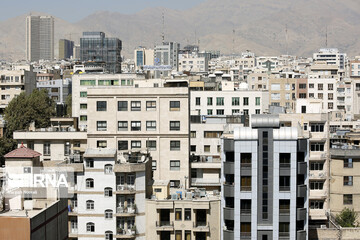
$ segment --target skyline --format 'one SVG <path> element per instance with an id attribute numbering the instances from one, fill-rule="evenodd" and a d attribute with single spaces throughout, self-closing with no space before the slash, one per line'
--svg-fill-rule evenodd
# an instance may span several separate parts
<path id="1" fill-rule="evenodd" d="M 63 4 L 55 7 L 49 7 L 48 1 L 42 0 L 37 0 L 31 1 L 31 6 L 28 1 L 22 0 L 14 0 L 6 3 L 0 10 L 0 22 L 12 18 L 25 14 L 28 14 L 32 12 L 42 12 L 62 19 L 74 23 L 79 21 L 87 16 L 96 12 L 103 11 L 117 12 L 123 14 L 134 14 L 148 8 L 159 7 L 180 10 L 188 9 L 206 1 L 207 0 L 184 0 L 180 2 L 172 0 L 171 1 L 163 0 L 136 0 L 132 1 L 116 0 L 106 0 L 101 2 L 93 0 L 74 1 L 66 0 L 62 1 Z M 84 8 L 85 1 L 87 8 Z"/>

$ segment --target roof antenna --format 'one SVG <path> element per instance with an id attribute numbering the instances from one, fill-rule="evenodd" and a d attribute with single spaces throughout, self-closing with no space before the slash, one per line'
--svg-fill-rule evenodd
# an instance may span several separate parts
<path id="1" fill-rule="evenodd" d="M 165 22 L 164 18 L 165 20 L 164 15 L 164 10 L 162 13 L 162 43 L 164 44 L 165 36 L 164 29 Z"/>
<path id="2" fill-rule="evenodd" d="M 326 34 L 325 45 L 327 49 L 328 46 L 328 30 L 326 25 Z"/>
<path id="3" fill-rule="evenodd" d="M 233 46 L 233 50 L 232 48 L 233 55 L 232 53 L 233 57 L 235 54 L 235 30 L 233 27 L 233 44 L 232 42 Z"/>
<path id="4" fill-rule="evenodd" d="M 286 36 L 285 35 L 286 39 L 286 55 L 288 55 L 288 32 L 287 23 L 286 26 L 285 32 Z"/>

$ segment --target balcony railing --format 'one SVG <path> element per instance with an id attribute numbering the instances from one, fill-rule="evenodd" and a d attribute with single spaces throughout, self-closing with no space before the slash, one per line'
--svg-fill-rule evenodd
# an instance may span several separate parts
<path id="1" fill-rule="evenodd" d="M 242 191 L 251 191 L 251 186 L 241 186 L 240 189 Z"/>
<path id="2" fill-rule="evenodd" d="M 279 186 L 279 191 L 290 191 L 290 186 Z"/>
<path id="3" fill-rule="evenodd" d="M 279 232 L 279 237 L 289 237 L 290 236 L 289 232 Z"/>
<path id="4" fill-rule="evenodd" d="M 247 214 L 245 215 L 251 214 L 251 209 L 241 209 L 240 212 L 242 214 Z"/>
<path id="5" fill-rule="evenodd" d="M 289 215 L 290 213 L 290 209 L 281 209 L 280 207 L 279 212 L 280 214 L 285 215 Z"/>
<path id="6" fill-rule="evenodd" d="M 133 226 L 131 226 L 127 229 L 126 229 L 122 227 L 118 227 L 117 230 L 117 235 L 121 235 L 134 236 L 136 233 L 136 228 Z"/>
<path id="7" fill-rule="evenodd" d="M 210 224 L 205 221 L 198 221 L 196 222 L 197 223 L 193 222 L 193 227 L 205 227 L 210 226 L 208 225 Z"/>
<path id="8" fill-rule="evenodd" d="M 279 166 L 280 164 L 280 168 L 290 168 L 291 164 L 289 163 L 280 163 Z"/>
<path id="9" fill-rule="evenodd" d="M 156 221 L 156 227 L 173 227 L 174 225 L 173 221 Z"/>
<path id="10" fill-rule="evenodd" d="M 251 163 L 242 163 L 240 164 L 241 168 L 251 168 L 252 164 L 251 166 Z"/>
<path id="11" fill-rule="evenodd" d="M 220 184 L 220 179 L 218 178 L 211 178 L 207 179 L 201 178 L 192 178 L 191 180 L 192 184 L 197 184 L 201 185 L 202 184 L 206 185 L 209 184 Z"/>
<path id="12" fill-rule="evenodd" d="M 240 235 L 241 239 L 250 239 L 251 237 L 251 232 L 240 232 Z"/>
<path id="13" fill-rule="evenodd" d="M 129 206 L 127 207 L 117 207 L 117 213 L 125 213 L 134 214 L 136 211 L 135 206 Z"/>
<path id="14" fill-rule="evenodd" d="M 135 185 L 117 185 L 117 191 L 135 191 Z"/>

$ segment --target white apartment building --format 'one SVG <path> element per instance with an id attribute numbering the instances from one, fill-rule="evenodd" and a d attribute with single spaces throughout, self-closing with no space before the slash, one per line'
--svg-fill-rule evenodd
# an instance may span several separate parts
<path id="1" fill-rule="evenodd" d="M 196 55 L 187 53 L 185 54 L 179 54 L 179 71 L 182 72 L 186 71 L 193 72 L 206 72 L 209 70 L 208 67 L 208 58 L 206 57 L 199 57 Z"/>
<path id="2" fill-rule="evenodd" d="M 147 88 L 143 87 L 135 88 L 111 87 L 99 87 L 88 89 L 87 102 L 88 106 L 87 111 L 89 116 L 88 123 L 88 148 L 103 148 L 118 149 L 118 151 L 126 151 L 141 150 L 151 152 L 154 175 L 154 180 L 170 180 L 171 187 L 175 188 L 183 186 L 187 183 L 189 172 L 189 118 L 188 87 L 177 87 Z"/>
<path id="3" fill-rule="evenodd" d="M 142 66 L 147 65 L 154 65 L 154 50 L 152 49 L 147 49 L 143 47 L 139 47 L 134 50 L 134 56 L 135 70 L 140 70 Z"/>
<path id="4" fill-rule="evenodd" d="M 117 86 L 126 87 L 134 87 L 134 79 L 144 79 L 144 75 L 128 74 L 107 74 L 91 73 L 86 74 L 74 74 L 72 78 L 72 116 L 79 118 L 79 127 L 86 130 L 88 117 L 87 108 L 87 90 L 96 86 L 105 86 L 109 88 Z"/>
<path id="5" fill-rule="evenodd" d="M 344 53 L 340 53 L 338 49 L 334 48 L 323 48 L 319 50 L 319 52 L 313 54 L 313 60 L 316 61 L 326 61 L 327 64 L 332 65 L 336 65 L 340 70 L 344 70 L 346 67 L 347 59 L 347 55 Z"/>

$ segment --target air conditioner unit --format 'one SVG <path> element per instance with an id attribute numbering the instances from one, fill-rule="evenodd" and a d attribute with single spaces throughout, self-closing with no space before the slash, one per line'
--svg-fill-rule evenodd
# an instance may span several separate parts
<path id="1" fill-rule="evenodd" d="M 325 225 L 321 225 L 320 228 L 322 229 L 326 229 L 328 227 Z"/>

